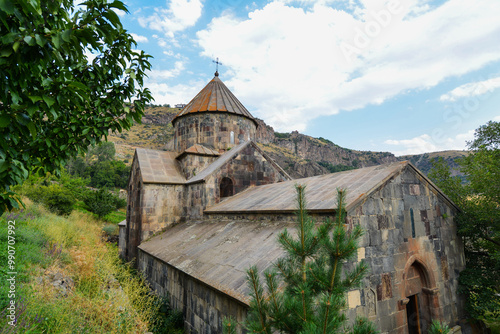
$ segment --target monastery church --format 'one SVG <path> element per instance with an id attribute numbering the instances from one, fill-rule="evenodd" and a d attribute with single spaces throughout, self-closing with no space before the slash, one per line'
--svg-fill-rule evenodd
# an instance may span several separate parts
<path id="1" fill-rule="evenodd" d="M 129 181 L 127 219 L 120 224 L 120 252 L 122 257 L 134 261 L 158 294 L 169 296 L 172 306 L 184 312 L 186 332 L 191 333 L 222 333 L 222 318 L 231 316 L 240 322 L 244 321 L 250 300 L 245 271 L 252 265 L 256 265 L 261 273 L 271 266 L 283 253 L 276 240 L 278 234 L 286 227 L 293 231 L 296 193 L 294 186 L 298 184 L 306 185 L 307 210 L 318 221 L 335 214 L 336 188 L 347 189 L 347 209 L 346 228 L 359 223 L 366 232 L 360 242 L 356 261 L 364 261 L 370 269 L 360 288 L 347 292 L 348 307 L 345 311 L 350 320 L 362 315 L 371 320 L 382 333 L 426 333 L 432 319 L 444 321 L 454 328 L 465 316 L 463 310 L 464 302 L 457 292 L 459 274 L 465 265 L 462 240 L 458 237 L 454 217 L 459 210 L 425 175 L 407 161 L 294 180 L 255 143 L 258 122 L 223 83 L 216 72 L 214 77 L 182 110 L 172 121 L 174 129 L 173 151 L 161 151 L 138 148 L 135 153 Z"/>

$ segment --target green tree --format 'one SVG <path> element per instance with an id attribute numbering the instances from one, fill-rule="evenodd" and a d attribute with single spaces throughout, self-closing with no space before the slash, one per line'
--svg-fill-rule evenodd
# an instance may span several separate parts
<path id="1" fill-rule="evenodd" d="M 357 242 L 364 232 L 358 224 L 350 232 L 344 228 L 345 216 L 345 190 L 337 190 L 338 207 L 335 220 L 326 220 L 316 229 L 315 223 L 306 212 L 305 187 L 297 185 L 297 236 L 285 229 L 278 237 L 278 241 L 285 252 L 285 256 L 277 261 L 273 269 L 264 273 L 266 290 L 262 284 L 256 267 L 251 267 L 247 272 L 252 297 L 245 327 L 252 333 L 338 333 L 342 332 L 355 333 L 375 333 L 373 325 L 364 319 L 357 319 L 353 327 L 346 327 L 347 318 L 343 312 L 346 306 L 345 296 L 348 291 L 360 285 L 361 280 L 366 272 L 366 266 L 362 263 L 355 265 L 351 271 L 342 270 L 344 262 L 354 259 L 357 253 Z M 234 327 L 226 323 L 226 333 L 234 332 Z"/>
<path id="2" fill-rule="evenodd" d="M 460 274 L 460 289 L 467 297 L 467 310 L 472 317 L 481 318 L 489 314 L 500 316 L 500 298 L 495 297 L 500 291 L 500 284 L 498 280 L 500 276 L 500 160 L 500 123 L 491 121 L 476 130 L 474 140 L 467 144 L 472 153 L 459 161 L 460 168 L 466 178 L 466 183 L 462 183 L 458 177 L 452 177 L 446 162 L 442 159 L 433 162 L 433 167 L 428 176 L 462 209 L 457 216 L 458 231 L 464 240 L 466 260 L 466 269 Z"/>
<path id="3" fill-rule="evenodd" d="M 119 131 L 130 128 L 134 121 L 140 122 L 145 104 L 152 100 L 150 91 L 143 87 L 143 78 L 151 66 L 145 53 L 135 50 L 136 44 L 133 38 L 123 27 L 115 10 L 128 11 L 122 1 L 88 0 L 75 7 L 73 0 L 30 1 L 20 0 L 2 0 L 0 4 L 0 204 L 0 213 L 18 205 L 11 187 L 24 181 L 33 169 L 58 173 L 68 159 L 107 138 L 109 131 Z"/>
<path id="4" fill-rule="evenodd" d="M 85 196 L 84 201 L 85 204 L 90 211 L 96 214 L 100 218 L 102 218 L 113 211 L 116 207 L 116 203 L 115 196 L 106 189 L 102 188 L 97 191 L 88 191 Z"/>

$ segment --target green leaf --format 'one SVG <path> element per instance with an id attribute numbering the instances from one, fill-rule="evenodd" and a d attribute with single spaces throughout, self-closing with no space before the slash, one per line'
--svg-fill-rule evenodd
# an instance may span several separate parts
<path id="1" fill-rule="evenodd" d="M 14 4 L 12 0 L 0 0 L 0 9 L 8 14 L 14 14 L 14 8 L 15 10 Z"/>
<path id="2" fill-rule="evenodd" d="M 35 102 L 40 101 L 42 100 L 42 97 L 40 96 L 28 96 L 33 103 L 37 103 Z"/>
<path id="3" fill-rule="evenodd" d="M 5 49 L 5 48 L 1 50 L 0 53 L 0 57 L 7 57 L 11 55 L 12 54 L 12 50 L 8 49 L 9 48 Z"/>
<path id="4" fill-rule="evenodd" d="M 0 128 L 2 128 L 7 127 L 10 123 L 10 116 L 8 115 L 1 115 L 0 118 Z"/>
<path id="5" fill-rule="evenodd" d="M 77 88 L 85 91 L 89 91 L 90 89 L 89 87 L 81 83 L 76 81 L 73 81 L 69 83 L 68 86 L 76 87 Z"/>
<path id="6" fill-rule="evenodd" d="M 4 160 L 0 160 L 0 173 L 4 171 L 9 167 L 9 163 L 8 162 Z"/>
<path id="7" fill-rule="evenodd" d="M 29 46 L 34 46 L 35 44 L 35 40 L 31 35 L 30 37 L 29 35 L 25 37 L 24 40 Z"/>
<path id="8" fill-rule="evenodd" d="M 35 139 L 37 134 L 36 127 L 34 123 L 35 122 L 30 122 L 27 126 L 31 134 L 33 139 Z"/>
<path id="9" fill-rule="evenodd" d="M 16 115 L 16 119 L 20 125 L 26 126 L 31 122 L 31 118 L 27 115 L 23 113 L 17 113 Z"/>
<path id="10" fill-rule="evenodd" d="M 70 37 L 72 32 L 72 29 L 67 29 L 62 32 L 62 38 L 65 42 L 69 42 L 70 41 Z"/>
<path id="11" fill-rule="evenodd" d="M 42 47 L 45 45 L 47 40 L 42 36 L 38 34 L 35 34 L 35 39 L 37 44 Z"/>
<path id="12" fill-rule="evenodd" d="M 43 98 L 43 99 L 48 106 L 49 107 L 50 107 L 55 103 L 55 99 L 49 96 L 44 95 Z"/>
<path id="13" fill-rule="evenodd" d="M 111 8 L 116 8 L 120 10 L 124 11 L 128 13 L 128 9 L 127 8 L 123 3 L 122 1 L 118 1 L 116 0 L 108 6 Z"/>
<path id="14" fill-rule="evenodd" d="M 61 43 L 61 38 L 60 33 L 58 33 L 52 36 L 52 43 L 53 43 L 55 48 L 58 49 L 60 47 Z"/>
<path id="15" fill-rule="evenodd" d="M 16 41 L 13 45 L 13 48 L 14 52 L 18 52 L 16 51 L 18 50 L 20 45 L 20 41 Z"/>

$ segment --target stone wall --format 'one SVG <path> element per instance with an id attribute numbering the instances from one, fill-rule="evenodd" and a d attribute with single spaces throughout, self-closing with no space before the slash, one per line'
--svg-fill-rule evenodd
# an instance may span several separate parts
<path id="1" fill-rule="evenodd" d="M 196 154 L 188 153 L 179 158 L 179 162 L 185 177 L 188 180 L 195 176 L 206 168 L 218 158 L 218 156 L 211 156 Z"/>
<path id="2" fill-rule="evenodd" d="M 203 210 L 221 201 L 220 190 L 221 180 L 225 177 L 231 179 L 234 188 L 233 196 L 251 186 L 255 186 L 279 182 L 288 179 L 271 161 L 267 159 L 252 145 L 248 145 L 230 160 L 205 179 L 205 182 L 193 183 L 186 186 L 186 194 L 184 206 L 186 216 L 190 219 L 200 219 L 203 215 Z"/>
<path id="3" fill-rule="evenodd" d="M 364 281 L 364 288 L 349 292 L 349 309 L 347 313 L 351 320 L 360 315 L 373 320 L 381 332 L 398 333 L 406 333 L 408 328 L 407 307 L 412 298 L 417 298 L 421 309 L 422 329 L 425 333 L 430 319 L 440 319 L 455 326 L 463 316 L 463 301 L 457 293 L 459 272 L 464 269 L 465 264 L 462 244 L 456 233 L 456 227 L 453 218 L 457 210 L 441 195 L 417 174 L 409 172 L 407 168 L 405 173 L 394 178 L 384 187 L 370 196 L 365 203 L 349 213 L 348 224 L 360 224 L 366 232 L 358 248 L 358 261 L 364 260 L 370 270 Z"/>
<path id="4" fill-rule="evenodd" d="M 127 215 L 126 219 L 127 223 L 125 227 L 125 235 L 124 242 L 120 239 L 120 243 L 125 245 L 125 258 L 131 260 L 137 256 L 137 246 L 141 243 L 142 217 L 142 188 L 143 186 L 141 173 L 137 159 L 136 157 L 131 167 L 131 171 L 128 188 L 128 196 Z"/>
<path id="5" fill-rule="evenodd" d="M 256 132 L 256 124 L 251 119 L 237 115 L 226 113 L 207 113 L 200 113 L 190 114 L 181 117 L 175 120 L 174 141 L 174 151 L 181 152 L 195 144 L 199 144 L 214 149 L 223 151 L 235 146 L 244 141 L 254 140 Z"/>
<path id="6" fill-rule="evenodd" d="M 234 299 L 202 282 L 163 262 L 144 252 L 139 250 L 138 268 L 146 275 L 148 281 L 159 296 L 169 296 L 172 307 L 183 312 L 185 321 L 185 329 L 187 333 L 196 334 L 217 334 L 222 333 L 222 319 L 225 317 L 231 317 L 241 324 L 245 319 L 248 306 Z M 241 327 L 238 327 L 237 332 L 242 333 Z"/>
<path id="7" fill-rule="evenodd" d="M 224 165 L 208 178 L 206 183 L 214 188 L 214 200 L 213 204 L 218 203 L 221 199 L 220 189 L 219 185 L 223 177 L 231 178 L 234 188 L 234 195 L 249 187 L 275 183 L 288 180 L 288 177 L 283 173 L 269 160 L 258 150 L 252 145 L 248 145 L 229 162 Z"/>
<path id="8" fill-rule="evenodd" d="M 127 209 L 127 223 L 124 229 L 124 239 L 119 238 L 125 249 L 125 259 L 131 260 L 137 257 L 137 247 L 142 241 L 171 224 L 183 221 L 185 216 L 183 204 L 184 196 L 184 185 L 156 184 L 144 184 L 138 167 L 137 158 L 132 165 L 131 175 L 128 189 L 129 193 Z"/>

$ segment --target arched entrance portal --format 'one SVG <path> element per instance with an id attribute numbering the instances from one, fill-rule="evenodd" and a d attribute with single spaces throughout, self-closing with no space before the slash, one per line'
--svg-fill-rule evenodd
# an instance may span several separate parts
<path id="1" fill-rule="evenodd" d="M 436 294 L 435 284 L 433 279 L 423 262 L 412 257 L 408 262 L 405 268 L 404 281 L 405 281 L 406 309 L 407 326 L 409 334 L 423 334 L 427 332 L 432 319 L 438 316 L 434 311 L 438 301 Z"/>

